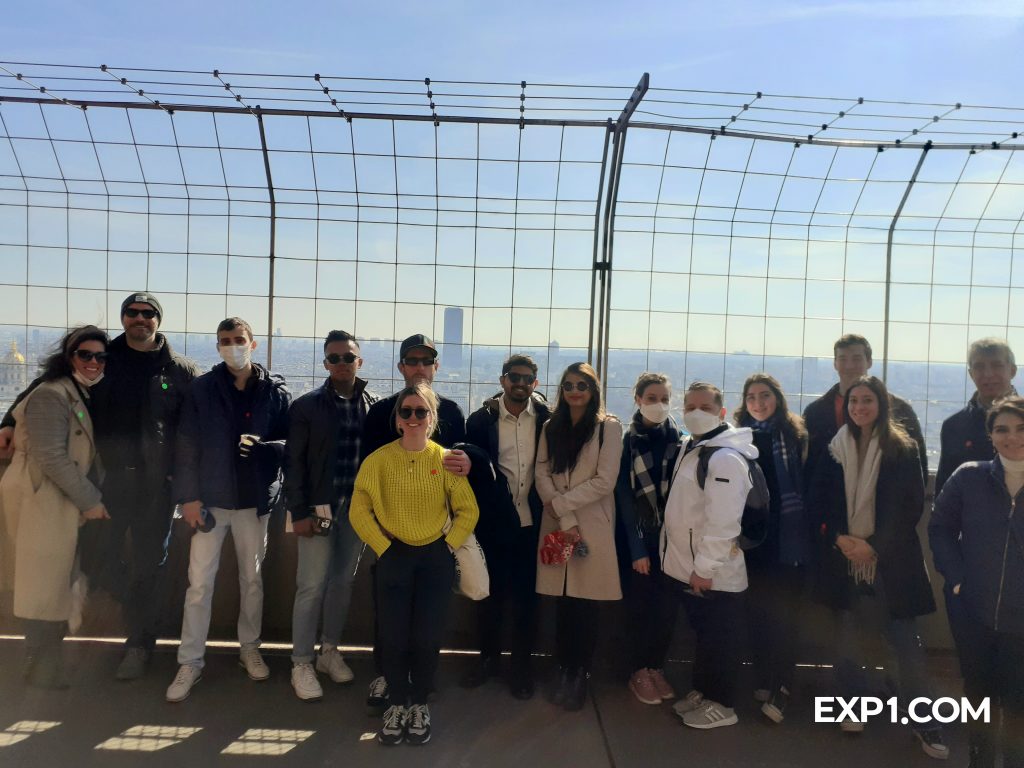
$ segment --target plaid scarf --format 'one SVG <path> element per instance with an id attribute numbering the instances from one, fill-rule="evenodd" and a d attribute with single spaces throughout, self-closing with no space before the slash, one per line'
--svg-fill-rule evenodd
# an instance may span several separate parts
<path id="1" fill-rule="evenodd" d="M 638 531 L 643 538 L 643 529 L 661 528 L 663 520 L 664 504 L 667 499 L 672 478 L 672 471 L 680 446 L 680 432 L 671 417 L 651 428 L 644 427 L 642 415 L 637 410 L 627 432 L 629 449 L 630 485 L 637 501 L 645 500 L 646 504 L 637 505 L 648 514 L 638 514 Z M 664 433 L 665 452 L 661 464 L 660 483 L 656 486 L 651 474 L 654 464 L 650 435 L 656 432 Z"/>
<path id="2" fill-rule="evenodd" d="M 806 546 L 804 532 L 804 505 L 801 493 L 803 486 L 801 449 L 799 443 L 780 428 L 778 418 L 759 422 L 747 413 L 741 425 L 760 432 L 766 432 L 771 435 L 773 464 L 779 492 L 779 562 L 791 564 L 803 562 L 806 558 Z"/>

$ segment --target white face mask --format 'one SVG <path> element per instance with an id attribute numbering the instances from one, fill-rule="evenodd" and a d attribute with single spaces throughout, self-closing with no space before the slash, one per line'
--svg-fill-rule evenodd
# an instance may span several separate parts
<path id="1" fill-rule="evenodd" d="M 75 381 L 84 387 L 89 388 L 100 382 L 104 377 L 104 373 L 101 372 L 95 379 L 90 380 L 81 374 L 79 371 L 75 370 L 72 374 Z"/>
<path id="2" fill-rule="evenodd" d="M 250 345 L 244 345 L 219 346 L 218 349 L 220 355 L 230 369 L 237 371 L 243 370 L 249 366 L 251 361 L 251 354 L 252 350 Z"/>
<path id="3" fill-rule="evenodd" d="M 719 426 L 722 422 L 718 415 L 709 413 L 700 409 L 684 412 L 683 418 L 684 424 L 687 430 L 693 435 L 702 435 L 706 434 Z"/>
<path id="4" fill-rule="evenodd" d="M 670 410 L 670 405 L 658 402 L 652 403 L 642 404 L 639 409 L 642 416 L 649 422 L 656 424 L 660 424 L 668 418 Z"/>

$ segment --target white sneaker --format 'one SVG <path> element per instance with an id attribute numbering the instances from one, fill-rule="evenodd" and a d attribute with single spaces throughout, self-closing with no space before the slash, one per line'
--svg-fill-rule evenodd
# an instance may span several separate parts
<path id="1" fill-rule="evenodd" d="M 687 713 L 683 717 L 684 725 L 699 729 L 710 729 L 732 725 L 739 721 L 734 709 L 726 707 L 714 701 L 706 700 L 699 708 Z"/>
<path id="2" fill-rule="evenodd" d="M 293 665 L 291 676 L 291 683 L 297 697 L 304 701 L 312 701 L 321 699 L 323 695 L 322 688 L 311 663 L 297 663 Z"/>
<path id="3" fill-rule="evenodd" d="M 240 650 L 239 663 L 246 671 L 250 679 L 257 681 L 262 681 L 268 679 L 270 675 L 269 669 L 257 648 L 251 648 Z"/>
<path id="4" fill-rule="evenodd" d="M 703 694 L 696 690 L 691 690 L 686 696 L 676 702 L 673 706 L 673 710 L 678 716 L 682 718 L 688 713 L 698 709 L 704 702 Z"/>
<path id="5" fill-rule="evenodd" d="M 354 678 L 354 673 L 344 660 L 343 655 L 334 647 L 322 648 L 321 653 L 317 656 L 316 665 L 316 670 L 329 675 L 332 681 L 339 684 L 351 682 Z"/>
<path id="6" fill-rule="evenodd" d="M 166 700 L 169 702 L 178 702 L 182 701 L 188 697 L 193 686 L 200 681 L 202 672 L 201 668 L 193 665 L 185 664 L 180 666 L 175 678 L 167 689 L 166 694 Z"/>

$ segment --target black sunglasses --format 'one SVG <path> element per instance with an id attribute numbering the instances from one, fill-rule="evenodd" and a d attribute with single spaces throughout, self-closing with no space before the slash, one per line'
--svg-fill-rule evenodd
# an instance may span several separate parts
<path id="1" fill-rule="evenodd" d="M 521 383 L 528 385 L 531 384 L 537 379 L 533 374 L 522 374 L 513 372 L 509 372 L 504 375 L 512 385 L 517 385 Z"/>
<path id="2" fill-rule="evenodd" d="M 398 414 L 400 418 L 408 420 L 415 414 L 415 417 L 420 420 L 426 419 L 430 412 L 427 408 L 419 407 L 417 408 L 403 407 L 398 408 Z"/>
<path id="3" fill-rule="evenodd" d="M 325 355 L 325 362 L 331 365 L 336 365 L 340 363 L 351 364 L 355 362 L 359 359 L 358 355 L 351 353 L 340 354 L 336 353 Z"/>
<path id="4" fill-rule="evenodd" d="M 423 367 L 429 367 L 434 365 L 436 358 L 416 357 L 407 357 L 402 359 L 402 363 L 407 366 L 412 367 L 422 366 Z"/>
<path id="5" fill-rule="evenodd" d="M 157 311 L 152 309 L 145 309 L 141 310 L 132 308 L 126 308 L 123 313 L 124 316 L 134 319 L 140 315 L 146 320 L 150 320 L 158 316 Z"/>
<path id="6" fill-rule="evenodd" d="M 105 363 L 108 357 L 108 353 L 104 351 L 100 352 L 94 352 L 83 349 L 76 349 L 73 354 L 79 359 L 85 362 L 90 362 L 94 359 L 101 364 Z"/>
<path id="7" fill-rule="evenodd" d="M 580 392 L 588 391 L 591 387 L 589 383 L 585 381 L 579 381 L 574 384 L 569 381 L 564 381 L 561 386 L 562 390 L 566 392 L 570 392 L 574 389 Z"/>

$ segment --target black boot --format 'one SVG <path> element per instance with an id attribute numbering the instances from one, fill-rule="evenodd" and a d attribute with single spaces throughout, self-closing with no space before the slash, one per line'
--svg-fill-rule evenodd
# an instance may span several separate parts
<path id="1" fill-rule="evenodd" d="M 556 677 L 551 687 L 548 692 L 547 699 L 553 704 L 557 706 L 562 706 L 565 702 L 575 676 L 574 670 L 564 666 L 560 666 Z"/>
<path id="2" fill-rule="evenodd" d="M 589 687 L 589 674 L 586 670 L 582 669 L 577 670 L 570 683 L 570 685 L 564 700 L 564 709 L 567 711 L 580 711 L 584 706 L 588 697 Z"/>
<path id="3" fill-rule="evenodd" d="M 66 622 L 41 622 L 34 622 L 40 625 L 37 629 L 40 642 L 35 653 L 35 657 L 30 667 L 26 659 L 26 680 L 30 686 L 54 690 L 62 690 L 69 687 L 66 677 L 63 658 L 63 641 L 66 631 Z"/>

